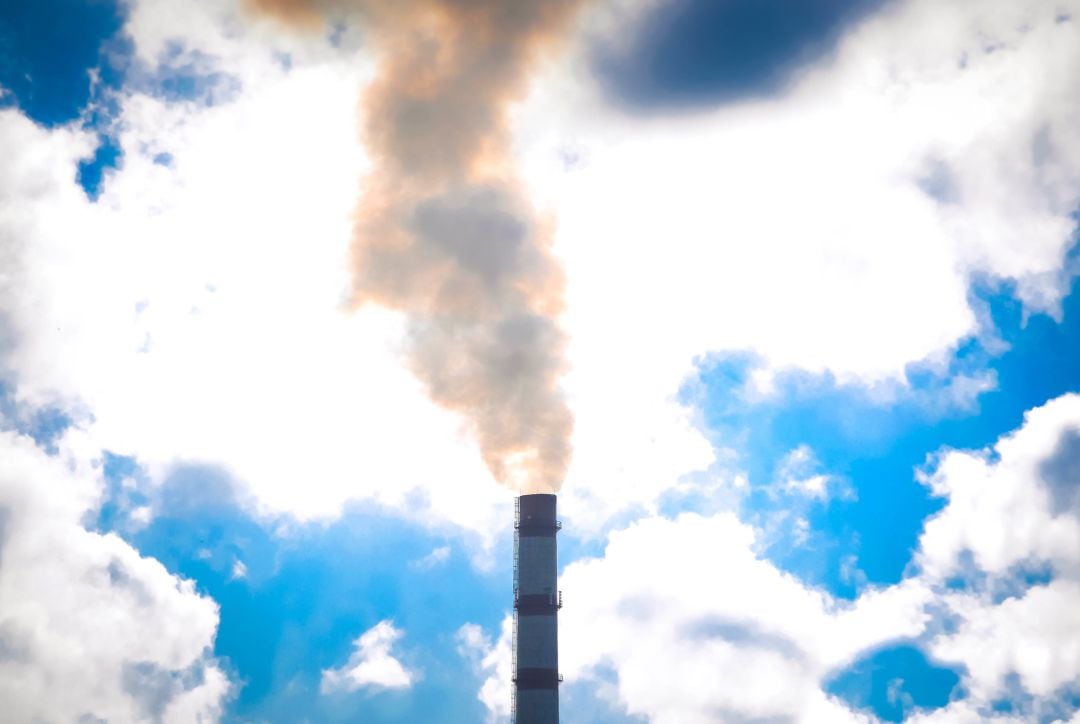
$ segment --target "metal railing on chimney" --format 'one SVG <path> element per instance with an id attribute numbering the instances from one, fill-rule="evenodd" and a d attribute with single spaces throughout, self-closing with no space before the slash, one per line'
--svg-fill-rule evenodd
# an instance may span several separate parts
<path id="1" fill-rule="evenodd" d="M 518 634 L 518 613 L 515 606 L 513 617 L 512 654 L 511 663 L 512 668 L 511 677 L 511 724 L 516 724 L 517 716 L 517 656 Z"/>

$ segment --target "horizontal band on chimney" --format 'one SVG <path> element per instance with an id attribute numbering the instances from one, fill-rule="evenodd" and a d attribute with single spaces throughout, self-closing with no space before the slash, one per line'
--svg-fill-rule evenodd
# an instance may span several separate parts
<path id="1" fill-rule="evenodd" d="M 514 681 L 518 690 L 556 690 L 561 680 L 557 670 L 548 668 L 520 668 L 517 672 Z"/>
<path id="2" fill-rule="evenodd" d="M 553 523 L 540 523 L 532 522 L 528 523 L 522 522 L 518 527 L 518 533 L 520 537 L 555 537 L 561 526 L 558 522 Z"/>
<path id="3" fill-rule="evenodd" d="M 518 595 L 515 601 L 515 607 L 518 611 L 520 615 L 555 615 L 561 606 L 561 597 L 549 594 L 531 594 L 527 595 Z"/>

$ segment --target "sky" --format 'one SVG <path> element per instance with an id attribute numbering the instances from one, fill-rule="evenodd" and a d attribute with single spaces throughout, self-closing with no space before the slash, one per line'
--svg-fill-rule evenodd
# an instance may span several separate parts
<path id="1" fill-rule="evenodd" d="M 558 0 L 544 5 L 497 0 L 321 3 L 314 0 L 7 0 L 0 7 L 0 715 L 10 722 L 509 722 L 514 495 L 559 490 L 560 701 L 563 722 L 1080 722 L 1080 82 L 1080 4 L 1074 0 Z"/>

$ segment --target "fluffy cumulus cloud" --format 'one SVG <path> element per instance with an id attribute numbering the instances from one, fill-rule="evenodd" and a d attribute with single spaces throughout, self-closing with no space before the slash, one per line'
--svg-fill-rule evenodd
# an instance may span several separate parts
<path id="1" fill-rule="evenodd" d="M 573 592 L 561 614 L 561 665 L 569 681 L 602 678 L 606 669 L 616 672 L 618 697 L 628 712 L 655 722 L 697 722 L 753 720 L 856 721 L 860 718 L 820 689 L 824 676 L 870 646 L 896 639 L 917 637 L 925 628 L 928 591 L 915 582 L 863 594 L 855 603 L 842 603 L 780 571 L 755 553 L 756 532 L 728 513 L 709 517 L 686 513 L 675 519 L 649 518 L 611 535 L 603 557 L 571 563 L 560 578 L 560 587 Z"/>
<path id="2" fill-rule="evenodd" d="M 1056 2 L 968 4 L 910 0 L 891 4 L 850 30 L 833 55 L 807 70 L 777 97 L 679 117 L 631 120 L 606 106 L 598 89 L 567 70 L 617 15 L 630 23 L 636 15 L 617 3 L 594 3 L 568 53 L 537 78 L 531 96 L 514 114 L 517 149 L 534 199 L 558 221 L 556 244 L 569 278 L 565 323 L 571 336 L 567 391 L 576 415 L 575 452 L 562 507 L 579 532 L 600 532 L 618 513 L 653 509 L 665 491 L 688 480 L 720 485 L 735 479 L 694 411 L 676 398 L 698 358 L 711 352 L 747 351 L 761 361 L 755 383 L 764 392 L 774 371 L 791 368 L 832 373 L 844 382 L 902 389 L 907 364 L 944 365 L 957 343 L 980 331 L 968 287 L 980 275 L 1013 280 L 1031 310 L 1054 310 L 1063 290 L 1061 268 L 1080 194 L 1077 95 L 1069 70 L 1078 62 L 1077 26 Z M 508 494 L 494 485 L 460 420 L 431 403 L 401 362 L 406 335 L 396 314 L 348 309 L 347 251 L 356 199 L 367 168 L 356 105 L 373 65 L 352 29 L 325 35 L 291 33 L 228 2 L 206 2 L 180 12 L 169 2 L 133 2 L 127 24 L 137 59 L 131 85 L 117 92 L 120 168 L 107 172 L 98 201 L 91 204 L 73 181 L 75 164 L 93 151 L 91 135 L 68 128 L 45 132 L 9 108 L 0 117 L 4 145 L 2 251 L 8 270 L 0 294 L 8 377 L 30 404 L 58 403 L 85 423 L 102 447 L 138 458 L 156 482 L 183 461 L 221 465 L 246 486 L 253 508 L 306 518 L 336 515 L 350 498 L 368 498 L 491 536 L 505 518 Z M 961 406 L 993 382 L 977 376 L 953 385 Z"/>
<path id="3" fill-rule="evenodd" d="M 969 673 L 966 680 L 972 699 L 985 704 L 1021 693 L 1033 698 L 1027 705 L 1029 715 L 1041 715 L 1080 690 L 1080 513 L 1075 495 L 1080 479 L 1080 395 L 1065 395 L 1029 412 L 1022 428 L 1000 439 L 991 451 L 947 451 L 927 479 L 933 490 L 950 501 L 943 511 L 927 523 L 918 558 L 924 576 L 937 583 L 951 583 L 941 596 L 951 626 L 932 641 L 931 650 L 939 659 L 962 663 Z"/>
<path id="4" fill-rule="evenodd" d="M 394 316 L 374 310 L 354 315 L 348 308 L 347 248 L 355 197 L 364 165 L 355 106 L 369 63 L 343 39 L 296 39 L 244 18 L 232 4 L 199 4 L 175 19 L 168 4 L 136 3 L 129 24 L 139 55 L 165 66 L 198 49 L 201 64 L 235 77 L 236 94 L 224 101 L 161 97 L 151 77 L 122 94 L 118 136 L 124 163 L 108 173 L 100 198 L 92 204 L 75 183 L 74 165 L 93 150 L 93 135 L 70 128 L 47 132 L 11 108 L 0 115 L 0 138 L 9 155 L 0 179 L 4 204 L 0 230 L 6 272 L 0 286 L 6 377 L 24 406 L 60 406 L 105 449 L 137 457 L 156 483 L 179 463 L 219 464 L 248 486 L 253 508 L 306 518 L 335 515 L 347 498 L 366 497 L 401 506 L 411 491 L 424 490 L 439 516 L 473 529 L 489 530 L 493 506 L 508 505 L 454 419 L 431 404 L 400 362 L 401 325 Z M 451 476 L 469 495 L 445 483 Z"/>
<path id="5" fill-rule="evenodd" d="M 923 477 L 934 493 L 948 499 L 949 505 L 926 524 L 919 561 L 927 575 L 942 579 L 973 568 L 1000 580 L 1020 567 L 1049 565 L 1057 575 L 1080 579 L 1080 506 L 1076 494 L 1080 462 L 1080 396 L 1069 393 L 1027 413 L 1023 427 L 999 440 L 993 449 L 979 452 L 949 451 L 942 454 L 934 469 Z"/>
<path id="6" fill-rule="evenodd" d="M 613 697 L 626 712 L 656 722 L 769 721 L 868 721 L 871 716 L 826 693 L 828 679 L 861 656 L 895 642 L 915 641 L 935 662 L 958 667 L 962 684 L 945 708 L 909 711 L 913 721 L 1070 721 L 1080 686 L 1080 574 L 1080 512 L 1075 499 L 1080 443 L 1080 396 L 1067 395 L 1029 412 L 1021 428 L 1002 437 L 990 451 L 944 451 L 922 475 L 934 493 L 947 500 L 943 510 L 927 522 L 910 574 L 898 584 L 865 590 L 853 601 L 841 601 L 780 570 L 759 554 L 761 533 L 729 514 L 645 518 L 609 536 L 604 555 L 572 562 L 560 577 L 560 588 L 572 592 L 561 615 L 561 665 L 569 681 L 602 685 L 611 671 L 615 677 Z M 492 670 L 487 686 L 499 680 Z"/>
<path id="7" fill-rule="evenodd" d="M 825 680 L 869 650 L 903 639 L 962 671 L 963 696 L 918 719 L 1069 718 L 1080 680 L 1080 503 L 1077 496 L 1080 402 L 1069 395 L 1031 412 L 1022 427 L 987 451 L 945 451 L 922 474 L 945 508 L 928 522 L 905 580 L 843 601 L 778 569 L 762 556 L 762 534 L 727 511 L 662 517 L 658 501 L 681 486 L 701 486 L 719 501 L 745 487 L 733 441 L 708 432 L 686 383 L 708 354 L 744 353 L 757 365 L 748 394 L 769 395 L 776 373 L 794 369 L 901 396 L 912 364 L 947 377 L 951 356 L 965 340 L 992 332 L 972 301 L 972 284 L 984 279 L 1011 284 L 1029 312 L 1058 314 L 1080 198 L 1080 8 L 1064 0 L 897 0 L 848 27 L 835 49 L 770 96 L 682 114 L 631 118 L 610 107 L 594 81 L 574 72 L 595 40 L 642 18 L 651 3 L 592 3 L 566 53 L 538 76 L 512 120 L 528 193 L 556 223 L 556 250 L 567 274 L 568 398 L 576 415 L 575 454 L 560 505 L 578 535 L 608 536 L 605 553 L 566 567 L 563 666 L 569 682 L 604 684 L 621 709 L 657 722 L 768 720 L 858 721 L 867 717 L 826 691 Z M 210 655 L 217 619 L 216 605 L 114 536 L 83 527 L 99 502 L 100 471 L 85 464 L 105 450 L 134 457 L 154 486 L 183 464 L 213 465 L 240 482 L 251 510 L 306 519 L 336 516 L 350 499 L 373 500 L 426 522 L 476 531 L 489 543 L 509 518 L 509 491 L 497 487 L 459 419 L 432 403 L 402 362 L 408 334 L 396 313 L 349 308 L 348 245 L 368 168 L 356 106 L 373 64 L 351 24 L 326 33 L 290 33 L 227 0 L 187 3 L 131 1 L 126 28 L 137 58 L 110 127 L 123 156 L 92 202 L 75 181 L 78 163 L 94 154 L 95 135 L 74 125 L 45 130 L 11 106 L 0 113 L 0 381 L 18 415 L 59 408 L 73 427 L 51 456 L 14 432 L 0 433 L 0 694 L 19 719 L 212 720 L 230 687 Z M 323 691 L 411 687 L 417 676 L 392 651 L 402 633 L 386 620 L 360 636 L 348 661 L 322 673 Z M 458 640 L 485 682 L 479 696 L 495 719 L 506 715 L 511 625 L 494 637 L 467 625 Z M 778 491 L 825 505 L 839 490 L 806 447 L 782 461 Z M 979 371 L 953 379 L 937 405 L 965 407 L 995 382 Z M 436 570 L 449 549 L 439 547 L 415 567 Z"/>
<path id="8" fill-rule="evenodd" d="M 101 487 L 100 467 L 91 463 L 83 442 L 73 437 L 60 442 L 58 453 L 48 456 L 26 437 L 8 430 L 0 433 L 0 698 L 4 703 L 3 719 L 14 721 L 157 721 L 172 722 L 217 721 L 230 690 L 229 680 L 210 654 L 219 618 L 216 604 L 195 592 L 193 583 L 173 576 L 157 561 L 143 557 L 117 536 L 88 531 L 82 519 L 95 508 Z"/>
<path id="9" fill-rule="evenodd" d="M 406 668 L 392 652 L 395 643 L 402 637 L 404 632 L 393 625 L 392 621 L 383 620 L 359 636 L 354 642 L 354 651 L 345 664 L 340 667 L 322 671 L 320 691 L 325 694 L 340 692 L 351 692 L 366 688 L 377 689 L 406 689 L 412 686 L 418 676 L 417 672 Z"/>
<path id="10" fill-rule="evenodd" d="M 560 248 L 569 269 L 568 315 L 574 364 L 569 383 L 578 417 L 578 451 L 564 508 L 586 517 L 600 507 L 649 502 L 687 471 L 709 466 L 712 458 L 688 415 L 671 402 L 697 357 L 710 352 L 744 350 L 760 361 L 754 385 L 765 393 L 776 370 L 793 369 L 830 373 L 843 382 L 903 393 L 905 371 L 912 363 L 942 370 L 958 343 L 985 330 L 969 293 L 974 279 L 1011 280 L 1030 309 L 1054 312 L 1066 285 L 1062 266 L 1076 226 L 1071 214 L 1080 203 L 1080 96 L 1070 70 L 1080 61 L 1080 28 L 1068 2 L 979 3 L 910 0 L 892 3 L 848 30 L 833 54 L 798 73 L 783 93 L 678 117 L 627 118 L 597 101 L 595 87 L 570 69 L 584 61 L 575 56 L 553 71 L 521 114 L 520 133 L 534 188 L 558 212 Z M 639 14 L 624 4 L 597 4 L 587 32 L 617 34 Z M 994 383 L 991 377 L 977 373 L 953 381 L 946 406 L 964 405 Z M 636 415 L 610 415 L 613 409 L 635 411 Z"/>
<path id="11" fill-rule="evenodd" d="M 465 623 L 458 631 L 457 636 L 459 653 L 471 663 L 474 673 L 483 680 L 477 696 L 487 709 L 489 722 L 509 722 L 510 716 L 512 663 L 513 619 L 508 615 L 502 622 L 498 636 L 494 641 L 477 624 Z"/>

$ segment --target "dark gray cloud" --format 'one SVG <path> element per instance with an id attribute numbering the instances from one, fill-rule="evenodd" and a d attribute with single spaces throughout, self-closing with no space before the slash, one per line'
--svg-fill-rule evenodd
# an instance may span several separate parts
<path id="1" fill-rule="evenodd" d="M 932 198 L 943 203 L 957 203 L 960 199 L 959 184 L 953 171 L 948 164 L 939 159 L 932 159 L 927 162 L 924 172 L 917 180 L 918 187 Z"/>
<path id="2" fill-rule="evenodd" d="M 3 554 L 10 534 L 11 522 L 11 509 L 5 506 L 0 506 L 0 569 L 3 569 Z"/>
<path id="3" fill-rule="evenodd" d="M 723 724 L 788 724 L 797 720 L 794 717 L 786 715 L 756 716 L 728 708 L 713 708 L 711 711 L 711 720 L 717 722 L 723 722 Z"/>
<path id="4" fill-rule="evenodd" d="M 123 690 L 136 701 L 142 714 L 156 722 L 160 722 L 168 704 L 174 699 L 183 686 L 174 672 L 162 669 L 152 662 L 127 663 L 123 668 L 122 679 Z"/>
<path id="5" fill-rule="evenodd" d="M 153 605 L 154 599 L 145 582 L 133 576 L 119 559 L 113 559 L 105 568 L 105 573 L 112 587 L 122 589 L 129 593 L 140 606 L 148 607 Z"/>
<path id="6" fill-rule="evenodd" d="M 205 681 L 205 666 L 203 662 L 197 661 L 186 669 L 177 671 L 166 669 L 150 661 L 128 662 L 123 666 L 122 681 L 123 690 L 136 701 L 142 715 L 156 722 L 160 722 L 167 707 L 178 695 L 201 686 Z"/>
<path id="7" fill-rule="evenodd" d="M 633 41 L 596 39 L 592 53 L 593 70 L 615 101 L 636 109 L 702 107 L 743 98 L 770 95 L 783 88 L 797 70 L 829 53 L 844 30 L 852 23 L 884 4 L 887 0 L 670 0 L 658 4 L 630 31 Z"/>
<path id="8" fill-rule="evenodd" d="M 773 651 L 789 659 L 802 659 L 805 655 L 799 646 L 791 639 L 777 632 L 764 629 L 755 622 L 715 616 L 710 616 L 690 623 L 681 632 L 690 639 L 720 639 L 741 648 L 755 648 Z"/>
<path id="9" fill-rule="evenodd" d="M 1073 428 L 1067 430 L 1062 434 L 1052 455 L 1042 463 L 1040 473 L 1050 493 L 1051 509 L 1054 514 L 1070 513 L 1080 516 L 1080 429 Z"/>
<path id="10" fill-rule="evenodd" d="M 31 657 L 31 639 L 29 633 L 15 624 L 11 621 L 1 621 L 0 626 L 0 664 L 15 662 L 20 663 L 28 661 Z"/>

